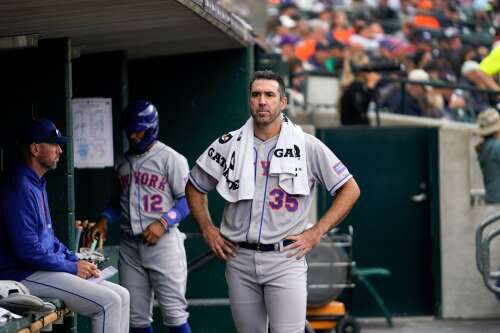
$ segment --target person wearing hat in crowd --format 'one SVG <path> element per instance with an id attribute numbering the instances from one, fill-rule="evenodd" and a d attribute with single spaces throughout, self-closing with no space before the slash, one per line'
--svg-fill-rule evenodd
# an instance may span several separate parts
<path id="1" fill-rule="evenodd" d="M 484 140 L 476 146 L 476 151 L 478 155 L 478 159 L 481 169 L 486 192 L 485 203 L 500 203 L 500 116 L 497 110 L 493 108 L 489 108 L 478 115 L 477 122 L 479 127 L 478 132 Z"/>
<path id="2" fill-rule="evenodd" d="M 25 285 L 33 296 L 61 299 L 70 310 L 92 319 L 92 333 L 127 333 L 129 326 L 129 292 L 124 288 L 108 281 L 94 282 L 88 279 L 100 276 L 100 271 L 94 264 L 79 258 L 56 238 L 54 232 L 47 198 L 45 174 L 56 168 L 62 153 L 61 145 L 67 143 L 67 137 L 63 137 L 52 121 L 45 119 L 39 119 L 31 121 L 21 133 L 18 146 L 20 160 L 0 188 L 0 280 L 15 280 Z"/>
<path id="3" fill-rule="evenodd" d="M 500 91 L 500 86 L 494 82 L 494 80 L 481 70 L 479 62 L 469 60 L 464 62 L 461 68 L 461 72 L 462 76 L 461 80 L 461 84 L 481 89 L 487 89 Z M 470 90 L 464 94 L 472 113 L 476 114 L 492 105 L 496 105 L 496 95 Z"/>
<path id="4" fill-rule="evenodd" d="M 432 87 L 427 85 L 407 83 L 405 88 L 406 92 L 403 106 L 402 103 L 403 100 L 400 86 L 395 86 L 384 100 L 380 104 L 381 109 L 387 109 L 393 112 L 407 115 L 428 117 L 435 118 L 442 118 L 442 101 L 438 101 L 436 97 L 439 97 L 433 91 Z M 429 74 L 425 71 L 421 69 L 412 69 L 408 75 L 408 80 L 418 82 L 429 82 L 430 80 Z"/>
<path id="5" fill-rule="evenodd" d="M 333 68 L 329 69 L 328 63 L 331 57 L 331 46 L 326 42 L 320 42 L 316 44 L 316 49 L 314 54 L 304 66 L 305 69 L 311 71 L 328 72 L 332 72 Z"/>

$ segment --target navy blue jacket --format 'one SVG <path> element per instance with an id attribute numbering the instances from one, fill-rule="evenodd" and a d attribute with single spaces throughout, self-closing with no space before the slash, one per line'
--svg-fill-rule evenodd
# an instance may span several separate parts
<path id="1" fill-rule="evenodd" d="M 0 279 L 8 279 L 21 281 L 36 271 L 42 270 L 47 271 L 67 272 L 73 274 L 77 274 L 77 263 L 78 259 L 75 254 L 71 251 L 55 237 L 52 225 L 48 204 L 45 178 L 39 177 L 31 168 L 24 164 L 19 164 L 14 171 L 5 181 L 0 191 Z"/>

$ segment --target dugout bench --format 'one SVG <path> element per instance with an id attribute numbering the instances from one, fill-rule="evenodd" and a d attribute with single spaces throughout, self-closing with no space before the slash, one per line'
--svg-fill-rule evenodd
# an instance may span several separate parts
<path id="1" fill-rule="evenodd" d="M 63 317 L 70 312 L 64 305 L 62 301 L 58 299 L 43 299 L 49 302 L 56 306 L 56 310 L 42 315 L 37 314 L 35 315 L 31 315 L 17 319 L 11 319 L 6 323 L 0 327 L 0 333 L 31 333 L 38 332 L 43 329 L 48 327 L 53 324 L 58 323 L 58 324 L 62 323 Z"/>

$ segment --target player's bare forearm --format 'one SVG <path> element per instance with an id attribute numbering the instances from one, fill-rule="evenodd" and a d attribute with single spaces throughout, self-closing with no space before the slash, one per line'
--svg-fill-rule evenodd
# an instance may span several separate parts
<path id="1" fill-rule="evenodd" d="M 286 238 L 293 241 L 293 243 L 285 247 L 286 250 L 291 250 L 287 256 L 289 257 L 296 256 L 297 260 L 301 258 L 315 247 L 320 242 L 323 235 L 340 223 L 349 212 L 361 194 L 358 186 L 354 179 L 350 178 L 337 192 L 334 200 L 331 206 L 321 219 L 311 228 L 305 230 L 302 234 L 289 236 Z"/>
<path id="2" fill-rule="evenodd" d="M 214 226 L 210 214 L 208 207 L 208 199 L 206 194 L 200 192 L 188 181 L 185 191 L 188 204 L 192 215 L 195 220 L 199 226 L 202 233 L 207 229 Z"/>
<path id="3" fill-rule="evenodd" d="M 235 256 L 236 247 L 234 244 L 222 237 L 217 227 L 213 224 L 208 207 L 208 199 L 206 194 L 200 192 L 188 181 L 185 191 L 189 207 L 192 215 L 199 226 L 206 243 L 217 256 L 225 261 L 229 260 L 228 256 Z"/>
<path id="4" fill-rule="evenodd" d="M 316 230 L 323 236 L 342 221 L 348 214 L 360 196 L 360 190 L 355 180 L 352 178 L 344 184 L 337 192 L 332 204 L 328 210 L 312 229 Z"/>

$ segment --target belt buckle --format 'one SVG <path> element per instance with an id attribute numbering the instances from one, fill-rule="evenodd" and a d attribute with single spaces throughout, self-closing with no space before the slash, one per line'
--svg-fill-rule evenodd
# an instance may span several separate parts
<path id="1" fill-rule="evenodd" d="M 256 251 L 261 251 L 260 247 L 260 243 L 257 243 L 256 246 Z"/>

